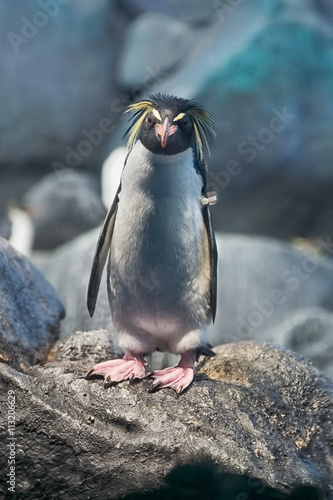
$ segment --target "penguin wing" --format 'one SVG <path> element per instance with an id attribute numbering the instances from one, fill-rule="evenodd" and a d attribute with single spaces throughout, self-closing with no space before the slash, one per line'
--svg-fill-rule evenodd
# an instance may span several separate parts
<path id="1" fill-rule="evenodd" d="M 92 317 L 94 313 L 101 279 L 106 260 L 110 249 L 111 242 L 117 211 L 119 199 L 119 195 L 121 188 L 121 183 L 119 186 L 113 202 L 105 218 L 99 237 L 92 265 L 88 287 L 87 300 L 87 306 L 90 316 Z"/>
<path id="2" fill-rule="evenodd" d="M 213 323 L 216 315 L 217 299 L 217 265 L 218 255 L 216 243 L 214 230 L 213 229 L 210 210 L 209 205 L 205 205 L 203 208 L 203 217 L 205 225 L 207 232 L 209 245 L 210 263 L 211 270 L 210 303 L 212 313 L 212 317 Z"/>

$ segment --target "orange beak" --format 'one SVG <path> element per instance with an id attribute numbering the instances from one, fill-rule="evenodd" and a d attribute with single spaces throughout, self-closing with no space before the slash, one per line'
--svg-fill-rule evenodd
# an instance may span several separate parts
<path id="1" fill-rule="evenodd" d="M 177 125 L 171 125 L 170 127 L 170 122 L 168 117 L 166 117 L 163 123 L 159 123 L 155 125 L 155 131 L 158 136 L 160 136 L 161 143 L 161 147 L 165 149 L 167 142 L 167 138 L 174 134 L 175 133 L 177 129 Z"/>

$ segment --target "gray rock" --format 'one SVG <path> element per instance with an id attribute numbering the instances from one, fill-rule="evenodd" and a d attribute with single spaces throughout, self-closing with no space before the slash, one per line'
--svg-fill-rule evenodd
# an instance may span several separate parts
<path id="1" fill-rule="evenodd" d="M 93 318 L 90 318 L 87 308 L 86 303 L 88 284 L 93 257 L 97 242 L 100 229 L 95 229 L 85 234 L 62 246 L 45 258 L 37 258 L 35 262 L 37 266 L 57 291 L 64 305 L 66 312 L 66 316 L 61 325 L 61 338 L 65 338 L 72 334 L 75 330 L 88 330 L 100 328 L 111 328 L 111 320 L 106 288 L 106 272 L 102 279 L 95 313 Z"/>
<path id="2" fill-rule="evenodd" d="M 302 309 L 310 307 L 320 307 L 333 311 L 333 261 L 331 256 L 327 255 L 304 253 L 288 244 L 271 239 L 237 235 L 229 235 L 217 234 L 217 242 L 219 251 L 218 288 L 218 307 L 216 321 L 210 332 L 211 342 L 215 345 L 223 343 L 251 339 L 276 342 L 275 328 Z M 328 241 L 320 240 L 323 252 Z"/>
<path id="3" fill-rule="evenodd" d="M 94 498 L 205 499 L 210 500 L 244 498 L 267 500 L 279 498 L 283 500 L 300 498 L 310 500 L 331 498 L 333 480 L 331 462 L 332 383 L 315 369 L 290 352 L 250 342 L 230 345 L 217 349 L 218 355 L 213 359 L 203 363 L 191 389 L 179 398 L 167 390 L 149 395 L 150 381 L 105 387 L 101 380 L 85 380 L 83 376 L 89 367 L 110 349 L 106 335 L 101 332 L 78 333 L 53 349 L 53 362 L 31 369 L 29 375 L 19 373 L 7 366 L 0 365 L 0 396 L 2 409 L 8 404 L 8 388 L 15 392 L 16 436 L 15 447 L 16 495 L 26 498 L 72 498 L 81 499 Z M 0 457 L 0 487 L 6 492 L 7 457 L 3 452 Z M 2 442 L 7 442 L 8 428 L 3 426 L 0 430 Z"/>
<path id="4" fill-rule="evenodd" d="M 333 329 L 333 314 L 325 309 L 315 308 L 310 308 L 306 309 L 302 309 L 284 321 L 272 334 L 275 343 L 281 344 L 292 350 L 300 353 L 322 370 L 333 379 L 333 343 L 332 339 Z"/>
<path id="5" fill-rule="evenodd" d="M 0 341 L 1 361 L 22 370 L 35 363 L 45 361 L 47 355 L 54 342 L 59 338 L 60 320 L 64 315 L 64 309 L 55 291 L 40 272 L 27 259 L 16 252 L 5 239 L 0 237 Z"/>
<path id="6" fill-rule="evenodd" d="M 0 236 L 1 236 L 7 239 L 10 237 L 11 231 L 11 224 L 7 213 L 2 213 L 4 214 L 0 215 Z"/>
<path id="7" fill-rule="evenodd" d="M 107 0 L 86 1 L 76 0 L 57 2 L 40 1 L 32 4 L 29 0 L 21 0 L 15 7 L 2 2 L 0 7 L 2 46 L 2 53 L 0 69 L 2 76 L 0 97 L 1 107 L 1 134 L 0 165 L 16 171 L 40 168 L 46 173 L 46 168 L 54 167 L 55 160 L 68 167 L 95 166 L 104 156 L 105 137 L 110 136 L 108 132 L 92 139 L 89 133 L 93 129 L 101 129 L 101 120 L 111 117 L 110 105 L 113 96 L 114 52 L 117 46 L 118 28 L 114 18 L 114 2 Z"/>
<path id="8" fill-rule="evenodd" d="M 217 8 L 216 3 L 218 2 L 201 0 L 182 0 L 181 2 L 176 0 L 160 0 L 158 3 L 153 0 L 122 0 L 121 5 L 124 10 L 132 17 L 145 13 L 156 12 L 161 13 L 190 24 L 197 25 L 206 24 L 214 20 Z"/>
<path id="9" fill-rule="evenodd" d="M 101 200 L 96 180 L 90 175 L 68 169 L 52 173 L 44 177 L 27 191 L 22 200 L 23 206 L 32 219 L 34 230 L 34 248 L 41 250 L 50 250 L 101 224 L 105 216 L 106 212 Z"/>
<path id="10" fill-rule="evenodd" d="M 126 88 L 140 87 L 161 81 L 163 76 L 180 64 L 188 52 L 194 41 L 194 35 L 186 24 L 182 22 L 165 15 L 156 13 L 148 13 L 139 17 L 128 26 L 124 42 L 120 64 L 118 78 L 121 85 Z"/>

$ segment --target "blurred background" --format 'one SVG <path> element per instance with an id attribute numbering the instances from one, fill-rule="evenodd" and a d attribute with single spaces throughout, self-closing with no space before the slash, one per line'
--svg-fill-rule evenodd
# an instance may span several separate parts
<path id="1" fill-rule="evenodd" d="M 301 352 L 332 374 L 333 288 L 332 240 L 333 208 L 333 4 L 330 0 L 103 0 L 14 0 L 0 3 L 1 60 L 0 103 L 0 234 L 13 242 L 24 253 L 41 250 L 47 254 L 32 257 L 57 289 L 67 309 L 64 336 L 78 328 L 88 328 L 90 324 L 81 309 L 87 277 L 97 233 L 86 234 L 79 240 L 72 239 L 101 224 L 116 185 L 124 155 L 122 136 L 127 127 L 127 119 L 122 116 L 125 106 L 149 93 L 163 92 L 186 98 L 194 98 L 215 117 L 218 134 L 209 159 L 209 188 L 219 194 L 219 203 L 212 210 L 220 249 L 219 315 L 211 336 L 213 343 L 253 338 L 278 342 Z M 102 321 L 94 326 L 105 326 L 108 320 Z"/>

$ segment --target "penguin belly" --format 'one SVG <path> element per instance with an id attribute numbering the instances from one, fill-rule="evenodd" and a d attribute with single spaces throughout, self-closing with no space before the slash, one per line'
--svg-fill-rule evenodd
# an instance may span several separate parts
<path id="1" fill-rule="evenodd" d="M 120 347 L 130 351 L 149 353 L 157 349 L 176 353 L 195 348 L 204 343 L 205 330 L 208 323 L 210 310 L 209 303 L 210 277 L 208 240 L 202 216 L 200 203 L 202 180 L 193 165 L 193 154 L 191 149 L 177 155 L 161 157 L 150 152 L 138 141 L 129 158 L 123 171 L 121 192 L 112 240 L 108 270 L 108 289 L 111 312 Z"/>

